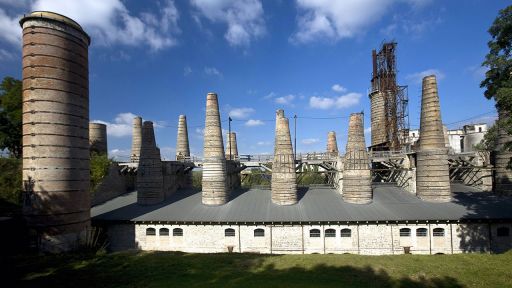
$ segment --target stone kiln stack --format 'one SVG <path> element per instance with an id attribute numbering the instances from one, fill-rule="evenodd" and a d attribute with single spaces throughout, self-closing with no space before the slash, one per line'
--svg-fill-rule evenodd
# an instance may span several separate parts
<path id="1" fill-rule="evenodd" d="M 90 150 L 99 154 L 104 154 L 105 156 L 108 152 L 107 145 L 107 128 L 105 124 L 97 123 L 89 123 L 89 138 Z"/>
<path id="2" fill-rule="evenodd" d="M 138 116 L 133 118 L 132 143 L 130 161 L 136 163 L 140 162 L 139 161 L 141 147 L 142 135 L 142 118 Z"/>
<path id="3" fill-rule="evenodd" d="M 139 162 L 137 174 L 137 203 L 143 205 L 150 205 L 159 203 L 164 200 L 162 164 L 160 156 L 160 152 L 156 145 L 154 133 L 153 124 L 151 121 L 144 121 L 142 131 L 142 137 Z"/>
<path id="4" fill-rule="evenodd" d="M 295 162 L 289 127 L 289 119 L 284 117 L 284 111 L 279 109 L 276 113 L 276 129 L 275 138 L 274 157 L 272 167 L 272 177 L 271 181 L 272 199 L 273 202 L 280 205 L 291 205 L 297 203 L 297 195 L 296 172 Z"/>
<path id="5" fill-rule="evenodd" d="M 176 153 L 176 160 L 181 161 L 185 160 L 189 160 L 190 154 L 190 153 L 187 124 L 185 115 L 180 115 L 179 117 L 178 130 L 177 138 Z"/>
<path id="6" fill-rule="evenodd" d="M 202 181 L 202 203 L 206 205 L 221 205 L 226 203 L 228 196 L 226 184 L 227 177 L 226 168 L 226 160 L 224 151 L 220 117 L 217 94 L 213 93 L 208 93 L 206 103 L 206 116 L 204 134 L 204 153 Z"/>
<path id="7" fill-rule="evenodd" d="M 338 156 L 339 151 L 338 150 L 336 135 L 337 134 L 333 131 L 330 131 L 328 134 L 327 149 L 327 153 L 328 153 L 333 156 Z"/>
<path id="8" fill-rule="evenodd" d="M 343 199 L 347 202 L 357 204 L 366 204 L 372 202 L 372 197 L 373 195 L 371 183 L 371 173 L 369 163 L 369 157 L 366 149 L 363 124 L 363 113 L 353 113 L 350 115 L 348 136 L 346 148 L 346 152 L 344 161 L 343 180 Z"/>
<path id="9" fill-rule="evenodd" d="M 237 160 L 239 159 L 238 155 L 237 142 L 236 136 L 236 132 L 231 132 L 227 134 L 227 142 L 226 140 L 227 145 L 225 153 L 226 155 L 226 159 L 231 160 Z"/>
<path id="10" fill-rule="evenodd" d="M 90 224 L 89 135 L 89 113 L 88 48 L 91 40 L 78 23 L 64 16 L 50 12 L 34 12 L 19 20 L 23 30 L 23 97 L 23 189 L 24 193 L 23 212 L 29 228 L 37 233 L 39 248 L 44 251 L 62 251 L 74 248 L 84 236 Z"/>
<path id="11" fill-rule="evenodd" d="M 371 147 L 378 146 L 383 144 L 387 142 L 386 123 L 385 96 L 384 92 L 376 91 L 370 94 L 371 110 Z"/>
<path id="12" fill-rule="evenodd" d="M 416 191 L 417 196 L 426 201 L 439 202 L 449 202 L 451 199 L 451 193 L 449 176 L 448 155 L 448 150 L 445 146 L 445 140 L 443 130 L 437 86 L 436 77 L 433 75 L 423 77 L 422 90 L 422 98 L 420 128 L 420 138 L 419 151 L 417 151 Z"/>
<path id="13" fill-rule="evenodd" d="M 512 152 L 504 147 L 507 142 L 512 142 L 512 135 L 508 134 L 502 123 L 510 119 L 510 115 L 502 109 L 498 109 L 499 114 L 498 125 L 498 144 L 496 148 L 495 156 L 495 170 L 496 168 L 495 177 L 495 189 L 496 193 L 504 195 L 512 195 L 512 170 L 507 168 L 512 157 Z"/>

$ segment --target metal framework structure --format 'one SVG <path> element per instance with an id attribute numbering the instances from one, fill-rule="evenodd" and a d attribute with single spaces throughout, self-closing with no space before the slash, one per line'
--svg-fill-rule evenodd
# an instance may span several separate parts
<path id="1" fill-rule="evenodd" d="M 373 70 L 371 82 L 371 93 L 382 92 L 384 95 L 385 119 L 386 141 L 382 147 L 371 147 L 376 149 L 371 150 L 388 150 L 397 151 L 401 150 L 406 144 L 409 131 L 408 104 L 408 87 L 404 86 L 398 85 L 396 79 L 397 71 L 395 54 L 397 42 L 383 43 L 380 51 L 373 50 L 372 54 Z"/>

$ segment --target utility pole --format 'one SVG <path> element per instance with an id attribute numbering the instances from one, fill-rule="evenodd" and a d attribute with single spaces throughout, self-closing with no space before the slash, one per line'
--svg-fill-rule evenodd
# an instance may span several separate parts
<path id="1" fill-rule="evenodd" d="M 228 132 L 229 130 L 228 134 L 228 138 L 229 152 L 229 160 L 232 160 L 232 155 L 231 138 L 231 124 L 232 118 L 230 117 L 228 117 Z"/>
<path id="2" fill-rule="evenodd" d="M 296 142 L 297 125 L 297 116 L 295 113 L 294 118 L 294 164 L 296 160 L 297 149 Z"/>

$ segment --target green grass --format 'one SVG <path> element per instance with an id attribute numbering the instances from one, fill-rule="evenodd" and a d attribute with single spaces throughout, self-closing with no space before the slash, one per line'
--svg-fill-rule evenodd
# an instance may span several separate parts
<path id="1" fill-rule="evenodd" d="M 477 254 L 420 256 L 416 255 L 382 256 L 336 255 L 287 255 L 229 254 L 190 254 L 171 252 L 123 252 L 103 255 L 84 254 L 49 255 L 43 256 L 18 256 L 10 260 L 3 281 L 9 281 L 18 287 L 295 287 L 512 287 L 512 252 L 498 255 Z"/>

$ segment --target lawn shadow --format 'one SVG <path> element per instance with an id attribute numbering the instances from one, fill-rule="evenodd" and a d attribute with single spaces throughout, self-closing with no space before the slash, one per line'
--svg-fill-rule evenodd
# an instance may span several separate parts
<path id="1" fill-rule="evenodd" d="M 98 256 L 62 255 L 51 256 L 45 259 L 39 258 L 35 261 L 29 258 L 23 258 L 14 264 L 16 271 L 9 277 L 15 277 L 14 282 L 18 287 L 55 287 L 68 286 L 72 282 L 74 287 L 190 287 L 383 287 L 463 287 L 457 279 L 445 276 L 439 277 L 415 276 L 395 278 L 383 270 L 377 270 L 369 266 L 361 267 L 347 265 L 335 266 L 320 264 L 310 267 L 301 267 L 279 268 L 272 264 L 264 263 L 271 258 L 283 256 L 235 254 L 192 254 L 168 252 L 131 252 Z"/>

